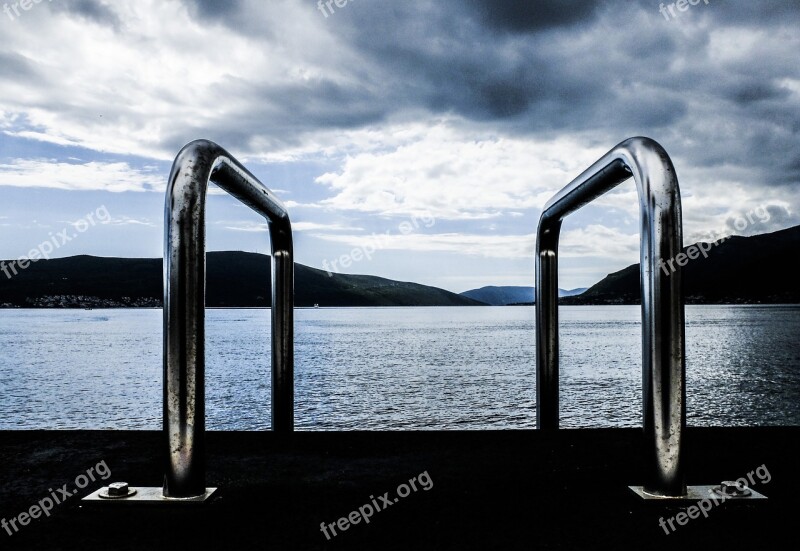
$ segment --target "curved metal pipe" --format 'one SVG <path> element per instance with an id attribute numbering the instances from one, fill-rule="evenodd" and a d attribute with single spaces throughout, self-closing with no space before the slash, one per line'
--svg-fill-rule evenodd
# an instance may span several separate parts
<path id="1" fill-rule="evenodd" d="M 272 251 L 272 424 L 275 432 L 291 432 L 293 428 L 293 297 L 294 291 L 292 230 L 287 210 L 279 200 L 229 153 L 213 142 L 198 139 L 185 146 L 174 161 L 168 183 L 165 207 L 164 312 L 164 399 L 163 422 L 168 452 L 163 496 L 175 498 L 193 497 L 205 494 L 205 362 L 205 204 L 208 182 L 212 181 L 267 219 Z"/>
<path id="2" fill-rule="evenodd" d="M 643 425 L 648 448 L 649 473 L 644 488 L 648 493 L 659 496 L 686 496 L 682 461 L 685 426 L 685 372 L 684 307 L 681 292 L 681 270 L 670 275 L 660 267 L 682 251 L 682 226 L 680 192 L 674 167 L 665 150 L 650 138 L 636 137 L 620 143 L 553 197 L 545 206 L 538 226 L 536 259 L 537 389 L 537 426 L 543 430 L 557 430 L 559 417 L 558 272 L 558 244 L 562 221 L 568 215 L 633 176 L 638 192 L 640 208 L 642 319 L 643 379 Z"/>

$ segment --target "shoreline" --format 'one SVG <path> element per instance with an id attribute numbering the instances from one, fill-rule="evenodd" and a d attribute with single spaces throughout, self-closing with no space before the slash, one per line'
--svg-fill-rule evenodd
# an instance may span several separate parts
<path id="1" fill-rule="evenodd" d="M 421 308 L 502 308 L 535 307 L 535 303 L 530 304 L 486 305 L 389 305 L 367 306 L 362 305 L 342 306 L 294 306 L 295 310 L 352 309 L 398 309 Z M 82 310 L 86 311 L 101 310 L 163 310 L 162 306 L 99 306 L 95 307 L 67 306 L 0 306 L 0 310 Z M 761 306 L 780 307 L 800 307 L 800 303 L 772 302 L 686 302 L 685 306 L 744 306 L 757 307 Z M 579 304 L 559 304 L 560 307 L 618 307 L 641 306 L 640 303 L 592 303 Z M 271 306 L 206 306 L 205 310 L 270 310 Z"/>

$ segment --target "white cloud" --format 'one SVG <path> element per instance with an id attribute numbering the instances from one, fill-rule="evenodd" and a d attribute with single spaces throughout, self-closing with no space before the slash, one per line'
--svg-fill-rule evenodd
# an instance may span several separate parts
<path id="1" fill-rule="evenodd" d="M 126 216 L 116 216 L 105 222 L 100 222 L 116 226 L 137 225 L 151 227 L 156 227 L 155 223 L 148 219 L 141 219 L 133 218 Z"/>
<path id="2" fill-rule="evenodd" d="M 639 257 L 640 243 L 640 235 L 636 234 L 627 234 L 617 229 L 595 224 L 573 230 L 564 231 L 560 239 L 559 256 L 565 258 L 598 257 L 618 262 L 629 263 L 637 262 Z"/>
<path id="3" fill-rule="evenodd" d="M 329 224 L 309 222 L 292 222 L 292 228 L 293 232 L 317 231 L 362 231 L 362 228 L 339 224 Z M 268 231 L 268 226 L 266 222 L 262 223 L 246 222 L 218 222 L 217 225 L 223 225 L 225 229 L 234 231 L 247 232 L 259 232 Z"/>
<path id="4" fill-rule="evenodd" d="M 529 208 L 540 208 L 559 189 L 605 152 L 570 138 L 539 140 L 516 138 L 502 138 L 475 131 L 465 133 L 445 121 L 423 132 L 410 134 L 404 143 L 381 151 L 369 151 L 347 157 L 340 171 L 319 176 L 315 181 L 329 187 L 336 195 L 321 202 L 324 206 L 343 211 L 355 211 L 397 216 L 432 215 L 438 219 L 471 220 L 501 217 L 506 212 Z"/>
<path id="5" fill-rule="evenodd" d="M 363 231 L 363 228 L 356 227 L 340 224 L 329 224 L 309 222 L 292 222 L 292 230 L 301 232 L 308 231 L 322 230 L 329 231 Z"/>
<path id="6" fill-rule="evenodd" d="M 355 235 L 311 234 L 316 238 L 331 242 L 341 243 L 348 246 L 365 248 L 372 247 L 378 250 L 390 250 L 432 252 L 450 252 L 494 258 L 521 258 L 532 257 L 534 253 L 535 235 L 480 235 L 456 233 L 426 234 L 413 233 L 404 235 L 384 233 L 385 234 Z"/>
<path id="7" fill-rule="evenodd" d="M 519 259 L 534 258 L 536 238 L 535 234 L 514 235 L 493 235 L 458 233 L 446 233 L 432 234 L 412 233 L 406 234 L 385 232 L 387 233 L 366 235 L 314 233 L 310 235 L 324 241 L 340 243 L 350 247 L 372 247 L 378 250 L 390 250 L 432 252 L 447 252 L 492 258 Z M 583 258 L 590 257 L 601 258 L 624 265 L 638 261 L 639 249 L 639 234 L 630 235 L 615 229 L 599 225 L 592 225 L 563 233 L 559 250 L 561 258 Z"/>
<path id="8" fill-rule="evenodd" d="M 0 78 L 0 95 L 3 99 L 0 127 L 12 136 L 61 145 L 78 145 L 95 151 L 135 155 L 164 160 L 172 159 L 178 151 L 164 145 L 205 137 L 214 139 L 218 132 L 229 133 L 237 126 L 232 121 L 256 128 L 255 120 L 269 118 L 283 107 L 269 94 L 284 95 L 290 86 L 313 88 L 323 82 L 344 84 L 345 76 L 336 68 L 359 57 L 338 39 L 334 28 L 314 16 L 315 6 L 295 1 L 273 1 L 267 10 L 261 2 L 250 2 L 247 12 L 252 36 L 192 15 L 184 3 L 153 0 L 103 3 L 123 24 L 116 26 L 102 25 L 45 4 L 3 28 L 3 42 L 32 73 L 21 72 L 17 78 Z M 238 145 L 271 160 L 290 159 L 299 151 L 282 152 L 264 135 L 248 129 Z M 336 66 L 330 65 L 330 51 L 336 51 Z M 269 123 L 261 128 L 271 131 Z"/>
<path id="9" fill-rule="evenodd" d="M 749 168 L 732 165 L 714 168 L 693 168 L 686 163 L 681 178 L 684 241 L 687 245 L 695 242 L 714 240 L 722 236 L 736 233 L 730 226 L 729 222 L 762 208 L 773 207 L 784 211 L 785 217 L 780 220 L 780 227 L 785 227 L 798 221 L 794 215 L 800 207 L 800 199 L 792 194 L 787 197 L 786 190 L 779 187 L 759 186 L 752 185 L 758 178 L 757 171 Z M 748 225 L 753 233 L 764 233 L 774 228 L 769 224 Z"/>
<path id="10" fill-rule="evenodd" d="M 164 175 L 158 173 L 153 169 L 137 169 L 124 162 L 104 162 L 68 163 L 45 159 L 15 159 L 9 164 L 0 164 L 0 186 L 51 188 L 69 190 L 98 190 L 115 192 L 136 191 L 163 191 L 166 186 Z"/>
<path id="11" fill-rule="evenodd" d="M 744 61 L 748 61 L 756 50 L 771 42 L 770 32 L 762 29 L 748 29 L 740 27 L 733 28 L 719 28 L 710 30 L 709 34 L 708 57 L 719 65 Z"/>

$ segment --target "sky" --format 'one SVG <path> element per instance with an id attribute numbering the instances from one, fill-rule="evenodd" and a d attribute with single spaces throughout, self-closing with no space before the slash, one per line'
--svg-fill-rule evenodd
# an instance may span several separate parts
<path id="1" fill-rule="evenodd" d="M 656 139 L 672 157 L 681 186 L 685 243 L 773 231 L 800 224 L 800 0 L 695 0 L 677 5 L 652 1 L 407 1 L 351 0 L 319 4 L 316 0 L 232 1 L 190 0 L 27 0 L 4 3 L 0 19 L 0 258 L 19 258 L 49 242 L 49 258 L 86 254 L 121 257 L 162 257 L 164 191 L 172 161 L 184 144 L 199 138 L 214 140 L 240 160 L 288 206 L 294 229 L 296 261 L 314 267 L 423 283 L 458 292 L 486 285 L 534 285 L 535 228 L 546 200 L 616 144 L 634 135 Z M 627 182 L 565 220 L 560 247 L 560 288 L 586 287 L 639 259 L 638 204 L 634 183 Z M 270 252 L 264 219 L 213 186 L 207 208 L 207 249 Z"/>

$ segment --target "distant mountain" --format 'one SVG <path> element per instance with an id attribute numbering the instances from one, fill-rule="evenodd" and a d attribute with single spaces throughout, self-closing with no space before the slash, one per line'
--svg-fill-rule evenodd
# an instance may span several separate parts
<path id="1" fill-rule="evenodd" d="M 461 293 L 461 295 L 490 305 L 501 306 L 515 304 L 532 304 L 535 300 L 535 288 L 523 286 L 488 286 L 477 289 L 471 290 Z M 569 290 L 559 289 L 559 296 L 561 297 L 578 295 L 586 291 L 586 288 L 580 288 Z"/>
<path id="2" fill-rule="evenodd" d="M 567 297 L 580 295 L 589 289 L 584 287 L 582 288 L 577 288 L 569 290 L 559 289 L 559 297 Z"/>
<path id="3" fill-rule="evenodd" d="M 162 260 L 76 256 L 61 259 L 41 260 L 14 274 L 9 260 L 0 266 L 0 307 L 160 307 L 162 299 Z M 686 303 L 800 303 L 800 289 L 793 263 L 800 253 L 800 226 L 772 233 L 749 237 L 731 237 L 717 244 L 703 243 L 684 248 L 687 255 L 702 247 L 707 253 L 688 260 L 681 270 Z M 332 274 L 296 263 L 295 268 L 295 306 L 424 306 L 499 305 L 533 303 L 535 294 L 534 287 L 486 287 L 457 294 L 438 288 L 372 276 Z M 207 256 L 207 306 L 213 307 L 269 306 L 270 259 L 266 255 L 238 252 L 210 252 Z M 559 290 L 561 304 L 640 304 L 639 265 L 635 264 L 610 275 L 588 289 Z"/>
<path id="4" fill-rule="evenodd" d="M 684 295 L 686 303 L 800 303 L 800 282 L 794 264 L 800 252 L 800 225 L 777 232 L 749 237 L 733 236 L 717 244 L 703 243 L 707 258 L 696 249 L 691 256 L 700 255 L 693 259 L 682 259 L 687 263 L 682 269 Z M 635 264 L 609 275 L 579 296 L 561 299 L 561 304 L 640 304 L 640 264 Z M 686 254 L 692 246 L 682 249 Z M 677 263 L 673 261 L 673 267 L 678 268 Z"/>
<path id="5" fill-rule="evenodd" d="M 90 256 L 76 256 L 61 259 L 41 260 L 14 274 L 7 265 L 6 269 L 12 278 L 0 271 L 0 307 L 160 307 L 162 302 L 162 259 L 103 258 Z M 482 305 L 479 302 L 442 289 L 413 283 L 400 282 L 373 276 L 332 274 L 295 263 L 295 306 L 461 306 Z M 234 252 L 208 252 L 207 257 L 207 307 L 261 307 L 270 305 L 270 257 L 254 253 Z"/>
<path id="6" fill-rule="evenodd" d="M 533 301 L 535 291 L 533 287 L 516 286 L 487 286 L 477 289 L 471 290 L 461 293 L 461 296 L 489 304 L 495 306 L 499 306 L 517 303 L 524 303 Z"/>

